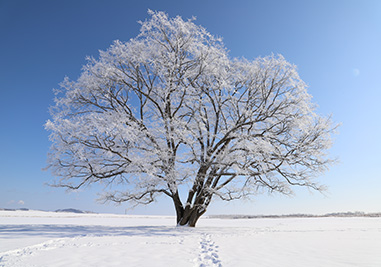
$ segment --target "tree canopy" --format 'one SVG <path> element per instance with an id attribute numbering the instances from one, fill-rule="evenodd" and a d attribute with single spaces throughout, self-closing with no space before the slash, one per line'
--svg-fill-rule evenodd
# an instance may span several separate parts
<path id="1" fill-rule="evenodd" d="M 286 61 L 281 55 L 272 55 L 251 60 L 230 57 L 221 40 L 194 23 L 194 19 L 185 21 L 180 17 L 169 18 L 166 13 L 149 11 L 150 19 L 141 23 L 140 35 L 126 42 L 116 41 L 105 51 L 101 51 L 98 59 L 90 58 L 76 82 L 66 78 L 62 83 L 51 111 L 52 118 L 44 125 L 51 133 L 50 138 L 53 144 L 48 159 L 48 167 L 57 178 L 55 185 L 75 189 L 94 183 L 101 183 L 106 186 L 101 196 L 104 201 L 127 202 L 134 204 L 149 204 L 158 196 L 164 194 L 172 199 L 176 210 L 178 224 L 194 226 L 215 196 L 223 200 L 232 200 L 267 191 L 291 194 L 293 186 L 304 186 L 319 190 L 323 188 L 313 179 L 326 170 L 333 161 L 326 155 L 331 143 L 331 135 L 334 128 L 329 117 L 322 117 L 317 114 L 306 85 L 300 78 L 295 66 Z M 188 195 L 181 199 L 180 193 L 185 191 Z"/>

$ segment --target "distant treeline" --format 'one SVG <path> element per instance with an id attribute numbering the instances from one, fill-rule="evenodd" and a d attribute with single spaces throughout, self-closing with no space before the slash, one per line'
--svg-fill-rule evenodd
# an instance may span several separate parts
<path id="1" fill-rule="evenodd" d="M 330 213 L 322 215 L 304 214 L 299 214 L 277 215 L 210 215 L 207 217 L 211 218 L 230 219 L 248 219 L 269 218 L 314 218 L 335 217 L 381 217 L 381 213 L 375 213 L 355 212 L 338 212 L 334 213 Z"/>

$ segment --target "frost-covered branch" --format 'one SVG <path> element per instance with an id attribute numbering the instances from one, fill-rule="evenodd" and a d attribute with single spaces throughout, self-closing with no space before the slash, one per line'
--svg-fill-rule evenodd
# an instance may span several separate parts
<path id="1" fill-rule="evenodd" d="M 227 200 L 239 199 L 267 190 L 291 195 L 293 186 L 304 186 L 319 190 L 323 189 L 313 180 L 333 162 L 326 154 L 331 144 L 331 135 L 335 128 L 329 118 L 323 118 L 316 114 L 305 84 L 299 77 L 295 66 L 289 63 L 280 55 L 274 55 L 249 61 L 245 59 L 231 59 L 221 40 L 213 36 L 192 20 L 184 21 L 181 17 L 169 18 L 166 13 L 149 11 L 151 18 L 141 23 L 141 34 L 127 42 L 115 41 L 109 49 L 100 53 L 99 59 L 90 58 L 78 80 L 72 81 L 66 78 L 51 110 L 52 118 L 44 125 L 51 133 L 50 138 L 53 143 L 49 157 L 48 167 L 58 179 L 54 184 L 75 190 L 93 183 L 106 185 L 101 199 L 118 203 L 147 204 L 153 202 L 159 194 L 163 194 L 173 199 L 179 224 L 194 224 L 205 211 L 214 196 Z M 180 197 L 181 188 L 190 188 L 184 204 Z"/>

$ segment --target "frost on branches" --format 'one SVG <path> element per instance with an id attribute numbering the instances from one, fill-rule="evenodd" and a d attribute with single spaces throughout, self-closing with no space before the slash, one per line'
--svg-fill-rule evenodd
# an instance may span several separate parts
<path id="1" fill-rule="evenodd" d="M 231 59 L 221 40 L 213 36 L 202 27 L 194 24 L 192 20 L 184 21 L 181 17 L 169 18 L 166 13 L 149 11 L 151 18 L 141 23 L 141 33 L 127 42 L 115 41 L 107 51 L 101 51 L 99 59 L 90 58 L 77 82 L 65 79 L 57 93 L 56 104 L 51 110 L 52 119 L 46 123 L 46 129 L 51 132 L 50 138 L 53 143 L 47 166 L 58 179 L 54 185 L 75 189 L 98 182 L 105 186 L 101 199 L 118 203 L 147 204 L 153 202 L 158 195 L 165 194 L 173 200 L 179 225 L 195 226 L 198 219 L 205 212 L 213 197 L 229 201 L 265 191 L 292 194 L 292 186 L 305 186 L 318 190 L 323 189 L 312 179 L 324 171 L 332 161 L 325 154 L 331 143 L 330 136 L 334 128 L 329 118 L 322 118 L 316 114 L 305 84 L 299 77 L 295 66 L 289 63 L 281 56 L 269 56 L 251 61 L 244 59 Z M 187 196 L 180 197 L 180 192 L 187 192 Z"/>

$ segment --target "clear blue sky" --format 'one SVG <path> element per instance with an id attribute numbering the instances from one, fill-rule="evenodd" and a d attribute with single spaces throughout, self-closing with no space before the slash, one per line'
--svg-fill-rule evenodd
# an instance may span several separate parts
<path id="1" fill-rule="evenodd" d="M 185 18 L 197 17 L 196 23 L 200 24 L 213 34 L 222 37 L 231 56 L 251 58 L 280 53 L 289 61 L 297 65 L 302 79 L 307 83 L 314 102 L 319 105 L 318 112 L 325 115 L 332 114 L 335 122 L 342 123 L 330 154 L 339 158 L 341 162 L 319 179 L 330 188 L 326 195 L 312 193 L 305 189 L 297 189 L 295 197 L 260 195 L 250 202 L 235 202 L 228 204 L 219 200 L 210 205 L 209 214 L 233 213 L 256 214 L 308 213 L 322 213 L 338 211 L 359 211 L 372 212 L 381 211 L 381 173 L 380 169 L 381 153 L 381 1 L 359 0 L 271 1 L 242 0 L 228 1 L 218 0 L 174 1 L 145 0 L 141 1 L 89 0 L 42 1 L 0 0 L 0 208 L 25 208 L 51 210 L 70 207 L 99 212 L 123 212 L 127 206 L 100 205 L 95 202 L 97 187 L 73 193 L 43 185 L 52 180 L 50 173 L 43 170 L 50 144 L 43 125 L 49 117 L 48 110 L 54 99 L 52 91 L 66 76 L 76 80 L 87 55 L 98 57 L 98 49 L 106 50 L 114 39 L 126 41 L 138 34 L 140 28 L 137 21 L 147 19 L 147 9 L 165 11 L 171 16 L 179 15 Z M 171 202 L 164 199 L 156 204 L 129 212 L 137 214 L 175 214 Z"/>

